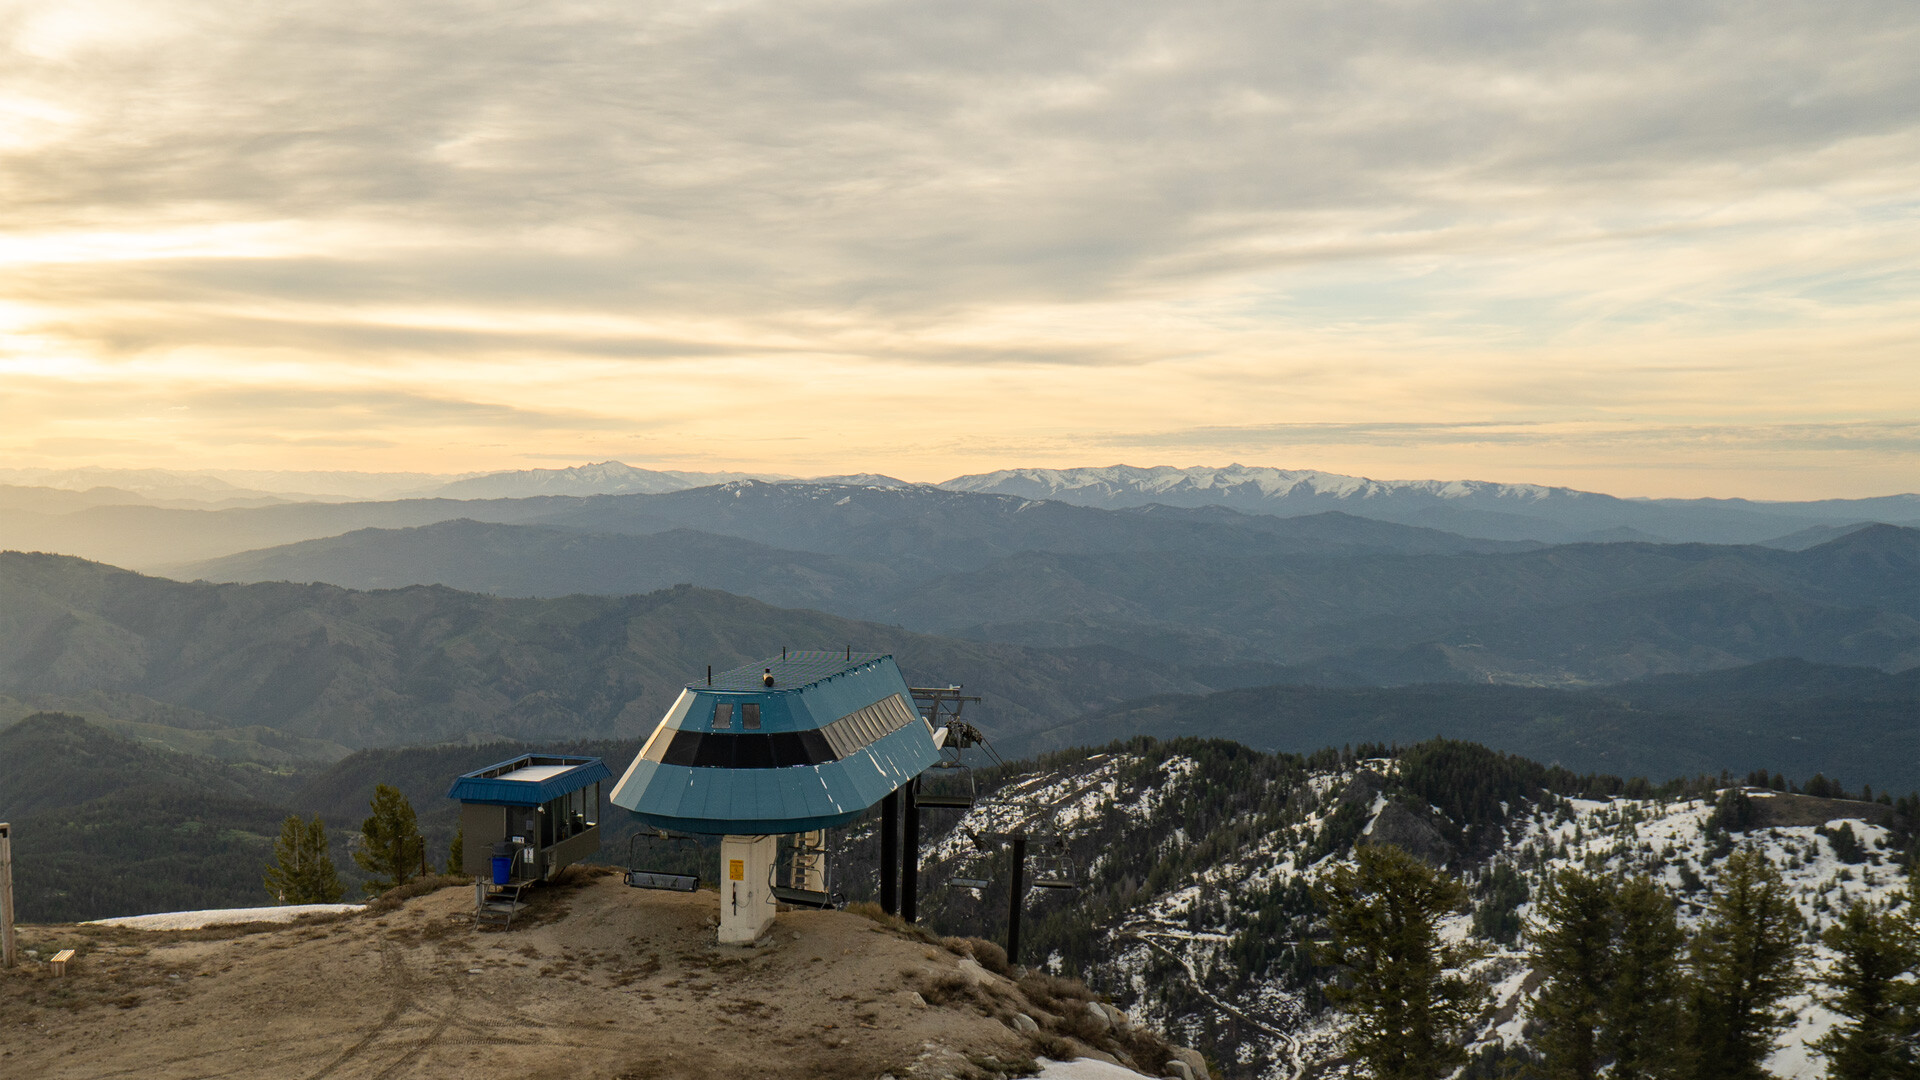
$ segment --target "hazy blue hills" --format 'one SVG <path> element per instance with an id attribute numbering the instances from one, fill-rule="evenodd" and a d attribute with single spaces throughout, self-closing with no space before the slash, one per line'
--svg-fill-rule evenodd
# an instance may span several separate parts
<path id="1" fill-rule="evenodd" d="M 464 500 L 429 498 L 343 503 L 313 502 L 221 509 L 197 509 L 148 505 L 47 505 L 0 514 L 0 548 L 70 554 L 137 569 L 176 568 L 231 554 L 370 528 L 404 528 L 457 519 L 567 527 L 602 533 L 645 534 L 687 528 L 793 549 L 833 554 L 883 554 L 952 570 L 975 567 L 1003 554 L 1032 549 L 1093 552 L 1199 544 L 1264 544 L 1271 548 L 1377 547 L 1387 550 L 1503 550 L 1513 545 L 1355 518 L 1301 523 L 1210 508 L 1115 512 L 994 495 L 950 492 L 928 487 L 744 481 L 661 494 L 570 495 Z"/>
<path id="2" fill-rule="evenodd" d="M 1426 685 L 1391 688 L 1339 688 L 1286 685 L 1238 689 L 1203 695 L 1171 695 L 1122 704 L 1019 741 L 1012 749 L 1033 753 L 1134 735 L 1222 738 L 1270 751 L 1307 752 L 1326 746 L 1365 742 L 1408 745 L 1439 735 L 1474 742 L 1573 770 L 1664 779 L 1731 770 L 1738 776 L 1758 767 L 1800 778 L 1820 773 L 1856 788 L 1861 784 L 1902 793 L 1920 788 L 1920 669 L 1896 674 L 1787 660 L 1700 675 L 1666 676 L 1599 689 L 1569 690 L 1522 686 Z"/>
<path id="3" fill-rule="evenodd" d="M 1781 656 L 1898 669 L 1920 664 L 1920 530 L 1866 525 L 1804 550 L 1704 544 L 1494 545 L 1337 514 L 1257 519 L 1217 509 L 1103 511 L 995 497 L 931 495 L 923 489 L 853 489 L 752 483 L 645 498 L 588 500 L 561 513 L 573 528 L 459 521 L 401 530 L 374 529 L 201 563 L 190 572 L 221 581 L 325 581 L 363 589 L 429 582 L 508 595 L 622 594 L 687 583 L 932 633 L 1046 649 L 1111 648 L 1177 666 L 1283 665 L 1308 682 L 1516 681 L 1548 685 L 1618 681 L 1661 672 L 1711 670 Z M 603 531 L 660 524 L 664 507 L 679 525 L 658 533 Z"/>
<path id="4" fill-rule="evenodd" d="M 256 724 L 351 747 L 486 737 L 532 739 L 630 737 L 650 729 L 682 686 L 709 665 L 727 667 L 791 647 L 847 646 L 893 652 L 910 678 L 958 682 L 993 699 L 995 721 L 1009 732 L 1045 726 L 1097 706 L 1146 694 L 1211 688 L 1171 667 L 1098 650 L 1050 651 L 934 637 L 688 586 L 641 595 L 508 599 L 431 586 L 366 592 L 326 585 L 180 583 L 62 556 L 0 553 L 0 693 L 17 698 L 98 690 L 133 694 L 197 711 L 237 727 Z"/>
<path id="5" fill-rule="evenodd" d="M 527 520 L 551 511 L 553 500 L 527 499 L 478 504 L 453 500 L 423 499 L 380 502 L 324 503 L 310 502 L 228 509 L 198 509 L 144 505 L 96 505 L 57 515 L 14 512 L 0 515 L 0 548 L 74 555 L 119 566 L 145 568 L 208 559 L 240 551 L 333 535 L 356 528 L 414 526 L 461 517 L 488 517 L 504 520 Z"/>
<path id="6" fill-rule="evenodd" d="M 1920 531 L 1880 525 L 1803 551 L 1704 545 L 1583 544 L 1512 553 L 1414 556 L 1383 554 L 1274 560 L 1186 557 L 1165 553 L 1097 557 L 1031 553 L 930 583 L 899 602 L 899 621 L 931 631 L 1040 645 L 1156 643 L 1165 658 L 1194 662 L 1208 654 L 1326 668 L 1368 681 L 1397 682 L 1452 678 L 1543 682 L 1612 681 L 1666 671 L 1702 671 L 1784 655 L 1897 669 L 1920 663 Z"/>
<path id="7" fill-rule="evenodd" d="M 384 589 L 431 583 L 504 596 L 555 597 L 581 593 L 611 595 L 642 593 L 687 583 L 748 595 L 778 606 L 803 606 L 848 611 L 872 610 L 874 597 L 898 587 L 900 575 L 884 562 L 780 549 L 742 539 L 680 528 L 643 536 L 460 520 L 403 529 L 362 529 L 339 536 L 237 554 L 180 570 L 181 575 L 221 582 L 323 582 L 358 589 Z"/>
<path id="8" fill-rule="evenodd" d="M 170 787 L 211 795 L 241 798 L 274 798 L 292 792 L 291 774 L 248 768 L 146 746 L 66 714 L 39 713 L 0 729 L 0 820 L 16 819 L 89 802 L 117 792 L 142 787 Z"/>

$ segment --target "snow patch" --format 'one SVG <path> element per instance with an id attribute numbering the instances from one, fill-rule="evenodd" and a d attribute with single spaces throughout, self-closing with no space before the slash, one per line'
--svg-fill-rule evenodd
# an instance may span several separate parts
<path id="1" fill-rule="evenodd" d="M 82 925 L 98 925 L 147 930 L 190 930 L 213 926 L 260 922 L 275 923 L 290 923 L 302 916 L 356 912 L 365 909 L 365 904 L 310 904 L 160 913 L 92 920 Z"/>

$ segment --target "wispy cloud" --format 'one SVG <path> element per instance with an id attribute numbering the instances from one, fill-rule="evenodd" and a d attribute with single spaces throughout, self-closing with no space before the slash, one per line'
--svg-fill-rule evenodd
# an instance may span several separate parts
<path id="1" fill-rule="evenodd" d="M 1920 16 L 1909 1 L 1548 5 L 1489 0 L 1267 4 L 789 2 L 521 5 L 30 0 L 0 15 L 0 374 L 66 378 L 68 397 L 37 385 L 0 454 L 149 430 L 154 461 L 192 445 L 141 422 L 81 431 L 99 400 L 312 391 L 391 394 L 392 409 L 261 407 L 295 425 L 277 437 L 370 446 L 400 461 L 289 451 L 274 465 L 472 468 L 528 453 L 644 451 L 595 432 L 662 432 L 674 460 L 803 472 L 807 464 L 941 475 L 995 465 L 967 445 L 1037 461 L 1090 444 L 1181 445 L 1244 457 L 1265 445 L 1410 447 L 1452 437 L 1483 474 L 1539 435 L 1527 423 L 1717 430 L 1874 430 L 1920 409 L 1910 361 L 1920 328 Z M 911 412 L 929 399 L 976 437 L 957 445 Z M 1913 452 L 1898 436 L 1820 444 L 1886 455 Z M 206 410 L 209 426 L 256 430 L 238 406 Z M 758 459 L 777 428 L 804 448 Z M 1596 433 L 1580 450 L 1594 468 L 1609 451 Z"/>

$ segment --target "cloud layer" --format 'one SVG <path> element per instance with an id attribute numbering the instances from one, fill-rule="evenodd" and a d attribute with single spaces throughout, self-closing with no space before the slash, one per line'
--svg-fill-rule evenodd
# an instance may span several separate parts
<path id="1" fill-rule="evenodd" d="M 479 468 L 551 453 L 785 470 L 877 468 L 929 478 L 1008 464 L 1082 464 L 1087 447 L 1406 475 L 1446 471 L 1566 482 L 1569 468 L 1619 489 L 1669 492 L 1744 481 L 1747 495 L 1916 487 L 1912 438 L 1867 435 L 1917 414 L 1920 305 L 1920 16 L 1908 2 L 1541 5 L 1495 0 L 1185 5 L 1126 3 L 199 4 L 49 1 L 0 12 L 0 429 L 0 455 L 121 464 L 265 454 L 281 467 Z M 1630 464 L 1691 446 L 1696 481 Z M 1512 436 L 1435 440 L 1419 433 L 1479 424 Z M 1601 432 L 1636 432 L 1651 453 L 1624 456 Z M 1673 433 L 1708 429 L 1742 433 L 1706 443 Z"/>

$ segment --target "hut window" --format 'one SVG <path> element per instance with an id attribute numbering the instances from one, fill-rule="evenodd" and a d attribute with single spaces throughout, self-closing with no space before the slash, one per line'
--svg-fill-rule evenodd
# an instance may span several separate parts
<path id="1" fill-rule="evenodd" d="M 732 707 L 731 703 L 721 703 L 716 705 L 712 723 L 712 728 L 716 730 L 722 730 L 731 728 L 731 719 Z"/>
<path id="2" fill-rule="evenodd" d="M 745 730 L 757 730 L 761 729 L 760 707 L 759 703 L 743 703 L 741 707 L 741 715 Z"/>

